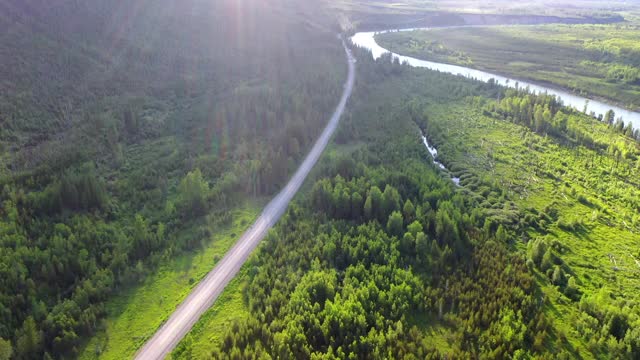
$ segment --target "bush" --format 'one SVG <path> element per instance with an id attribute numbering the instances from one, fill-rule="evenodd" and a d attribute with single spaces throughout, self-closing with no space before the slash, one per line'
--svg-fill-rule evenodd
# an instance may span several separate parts
<path id="1" fill-rule="evenodd" d="M 184 216 L 198 216 L 203 214 L 207 209 L 207 199 L 209 191 L 209 184 L 204 179 L 200 170 L 196 169 L 185 176 L 178 187 L 178 207 Z"/>

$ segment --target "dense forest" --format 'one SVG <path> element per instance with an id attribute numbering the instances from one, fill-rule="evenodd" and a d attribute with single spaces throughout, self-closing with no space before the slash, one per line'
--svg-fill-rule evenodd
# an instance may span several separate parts
<path id="1" fill-rule="evenodd" d="M 137 2 L 92 0 L 86 2 L 4 1 L 0 6 L 1 48 L 0 147 L 0 357 L 31 358 L 74 357 L 83 341 L 93 333 L 105 314 L 104 302 L 127 286 L 134 286 L 160 263 L 178 253 L 198 246 L 209 234 L 210 228 L 231 221 L 229 211 L 244 199 L 265 196 L 280 188 L 324 125 L 339 97 L 346 68 L 342 49 L 333 24 L 316 5 L 300 1 L 246 1 L 239 7 L 234 0 Z"/>
<path id="2" fill-rule="evenodd" d="M 412 70 L 383 58 L 374 62 L 369 54 L 363 52 L 358 56 L 359 75 L 351 112 L 335 139 L 345 152 L 321 164 L 319 177 L 304 197 L 291 207 L 248 265 L 250 281 L 244 291 L 250 317 L 241 319 L 229 328 L 221 343 L 211 354 L 211 358 L 386 358 L 390 357 L 425 358 L 523 355 L 541 353 L 551 333 L 533 278 L 528 271 L 523 257 L 510 253 L 506 245 L 509 235 L 505 228 L 491 219 L 476 198 L 469 196 L 441 174 L 420 142 L 418 126 L 412 121 L 407 98 L 391 96 L 384 88 L 389 82 L 409 79 Z M 456 99 L 466 92 L 500 91 L 491 84 L 481 84 L 435 74 L 428 75 L 427 91 Z M 426 334 L 429 329 L 451 334 L 435 343 Z M 190 350 L 187 342 L 175 350 L 174 356 L 190 358 Z M 458 88 L 457 92 L 440 92 L 442 86 Z M 486 297 L 486 289 L 494 289 L 493 297 Z"/>
<path id="3" fill-rule="evenodd" d="M 570 217 L 569 212 L 548 200 L 520 201 L 531 189 L 521 188 L 515 175 L 494 167 L 491 177 L 482 172 L 492 164 L 467 152 L 490 140 L 480 129 L 500 129 L 512 135 L 526 130 L 533 135 L 514 137 L 534 149 L 548 145 L 575 152 L 613 172 L 612 176 L 626 176 L 638 158 L 635 132 L 566 108 L 554 97 L 530 94 L 527 89 L 506 89 L 495 85 L 408 67 L 385 56 L 375 61 L 367 52 L 358 50 L 358 81 L 349 112 L 335 138 L 334 148 L 319 166 L 317 176 L 246 265 L 243 301 L 249 315 L 237 316 L 218 341 L 208 347 L 210 358 L 485 358 L 637 358 L 639 352 L 638 309 L 634 301 L 605 286 L 584 273 L 571 255 L 572 240 L 552 237 L 559 230 L 571 236 L 588 236 L 593 225 Z M 606 195 L 600 199 L 574 189 L 571 195 L 579 206 L 600 207 L 599 226 L 610 227 L 612 223 L 640 224 L 616 213 L 629 214 L 635 203 L 631 192 L 622 202 Z M 461 181 L 459 187 L 450 179 L 451 174 L 437 167 L 419 138 L 423 132 L 442 149 L 438 156 Z M 174 358 L 192 358 L 194 338 L 186 338 L 174 352 Z M 493 162 L 504 161 L 511 172 L 523 164 L 508 164 L 494 148 Z M 483 119 L 481 125 L 472 122 L 465 128 L 470 113 Z M 480 138 L 454 138 L 475 132 Z M 631 271 L 625 281 L 625 287 L 634 283 Z M 456 117 L 458 130 L 446 125 Z M 542 188 L 541 197 L 556 195 Z M 568 171 L 559 162 L 557 171 Z M 557 308 L 568 314 L 559 317 Z M 537 165 L 532 170 L 542 177 Z M 506 176 L 502 183 L 494 176 Z"/>

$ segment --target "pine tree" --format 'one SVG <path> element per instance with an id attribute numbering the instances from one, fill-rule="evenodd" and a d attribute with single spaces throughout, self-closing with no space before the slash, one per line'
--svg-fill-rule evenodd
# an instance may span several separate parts
<path id="1" fill-rule="evenodd" d="M 16 333 L 16 348 L 18 356 L 22 358 L 37 358 L 41 354 L 42 346 L 42 332 L 39 331 L 33 318 L 30 315 L 24 322 L 22 328 Z"/>
<path id="2" fill-rule="evenodd" d="M 363 210 L 365 219 L 368 220 L 372 220 L 373 218 L 373 204 L 372 197 L 369 195 L 365 201 Z"/>
<path id="3" fill-rule="evenodd" d="M 395 211 L 389 216 L 387 224 L 387 230 L 390 235 L 394 235 L 398 237 L 399 238 L 402 236 L 403 232 L 403 219 L 401 213 L 397 211 Z"/>
<path id="4" fill-rule="evenodd" d="M 415 208 L 413 204 L 410 199 L 409 200 L 408 198 L 403 207 L 403 215 L 406 223 L 410 223 L 414 221 L 415 219 Z"/>
<path id="5" fill-rule="evenodd" d="M 196 169 L 195 171 L 189 172 L 181 182 L 178 188 L 178 194 L 179 204 L 186 215 L 190 215 L 194 216 L 201 215 L 207 208 L 206 200 L 209 192 L 209 185 L 204 179 L 200 170 Z"/>

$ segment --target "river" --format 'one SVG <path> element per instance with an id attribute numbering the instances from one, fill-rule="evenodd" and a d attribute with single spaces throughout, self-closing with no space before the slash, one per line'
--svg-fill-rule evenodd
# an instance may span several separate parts
<path id="1" fill-rule="evenodd" d="M 504 86 L 513 87 L 518 83 L 520 87 L 529 87 L 531 91 L 538 93 L 546 93 L 557 96 L 562 99 L 563 103 L 576 109 L 582 111 L 587 100 L 589 101 L 587 109 L 587 113 L 593 112 L 597 115 L 601 114 L 604 115 L 610 108 L 615 112 L 616 118 L 621 117 L 626 123 L 630 121 L 635 129 L 640 128 L 640 113 L 632 111 L 610 104 L 600 101 L 579 96 L 566 91 L 547 87 L 519 80 L 512 79 L 507 77 L 461 66 L 434 62 L 419 59 L 394 53 L 391 53 L 393 57 L 399 59 L 400 62 L 406 62 L 412 66 L 417 67 L 422 67 L 446 73 L 454 74 L 476 79 L 487 82 L 491 79 Z M 389 51 L 378 44 L 375 40 L 374 36 L 379 33 L 389 32 L 383 31 L 381 32 L 360 32 L 355 34 L 351 39 L 354 44 L 370 50 L 376 59 Z M 421 28 L 418 29 L 390 30 L 397 31 L 429 30 L 427 28 Z"/>
<path id="2" fill-rule="evenodd" d="M 401 62 L 406 62 L 410 65 L 416 67 L 421 67 L 442 72 L 468 77 L 487 82 L 491 79 L 502 85 L 510 87 L 515 87 L 517 82 L 519 87 L 529 87 L 530 90 L 537 93 L 546 93 L 558 96 L 563 102 L 566 105 L 582 111 L 588 100 L 587 113 L 593 112 L 597 115 L 601 114 L 604 115 L 610 108 L 615 112 L 616 118 L 621 117 L 626 122 L 631 121 L 635 129 L 640 128 L 640 113 L 631 111 L 626 109 L 593 99 L 589 99 L 561 90 L 550 88 L 519 80 L 512 79 L 507 77 L 466 67 L 423 60 L 394 53 L 380 46 L 375 40 L 374 36 L 379 33 L 389 32 L 383 31 L 381 32 L 360 32 L 355 34 L 350 40 L 356 45 L 370 50 L 375 59 L 379 58 L 382 54 L 390 53 Z M 450 173 L 442 163 L 437 160 L 437 150 L 429 144 L 426 137 L 422 134 L 422 140 L 432 157 L 435 164 L 443 170 Z M 389 30 L 390 31 L 403 31 L 428 30 L 428 28 L 421 28 L 417 29 Z M 460 179 L 452 176 L 451 179 L 457 185 L 459 185 Z"/>

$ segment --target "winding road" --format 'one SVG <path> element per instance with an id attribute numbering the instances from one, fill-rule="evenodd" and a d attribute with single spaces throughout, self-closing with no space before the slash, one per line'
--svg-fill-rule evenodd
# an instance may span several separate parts
<path id="1" fill-rule="evenodd" d="M 255 222 L 240 238 L 219 263 L 205 277 L 192 291 L 154 335 L 142 348 L 136 355 L 136 359 L 161 359 L 168 355 L 179 342 L 190 330 L 201 316 L 215 301 L 229 282 L 233 279 L 249 256 L 263 238 L 284 212 L 293 197 L 299 189 L 310 171 L 316 163 L 329 141 L 337 126 L 352 91 L 355 79 L 355 59 L 343 40 L 341 40 L 348 60 L 348 76 L 341 99 L 327 125 L 302 163 L 285 187 L 269 202 Z"/>

